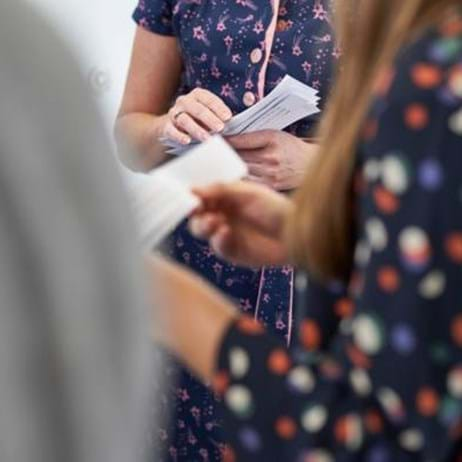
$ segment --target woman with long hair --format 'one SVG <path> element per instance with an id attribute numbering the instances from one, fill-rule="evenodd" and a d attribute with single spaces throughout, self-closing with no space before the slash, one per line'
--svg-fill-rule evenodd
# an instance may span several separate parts
<path id="1" fill-rule="evenodd" d="M 344 53 L 339 77 L 321 131 L 322 148 L 294 201 L 251 183 L 212 187 L 197 192 L 204 204 L 190 224 L 195 234 L 209 239 L 215 251 L 233 261 L 248 265 L 296 263 L 308 270 L 310 287 L 305 312 L 320 311 L 333 314 L 323 325 L 309 316 L 300 323 L 300 349 L 293 354 L 252 320 L 237 315 L 231 305 L 201 282 L 173 265 L 157 260 L 152 265 L 162 284 L 166 305 L 154 327 L 154 334 L 221 395 L 230 445 L 226 453 L 228 461 L 458 461 L 462 455 L 462 11 L 458 0 L 343 0 L 338 2 L 339 34 Z M 334 307 L 326 303 L 325 288 L 340 281 L 348 284 L 350 297 Z"/>

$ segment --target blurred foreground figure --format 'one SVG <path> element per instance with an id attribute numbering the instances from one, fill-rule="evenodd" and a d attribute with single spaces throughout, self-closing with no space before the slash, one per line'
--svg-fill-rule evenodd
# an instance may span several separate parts
<path id="1" fill-rule="evenodd" d="M 141 271 L 132 242 L 133 231 L 127 219 L 128 208 L 95 107 L 85 92 L 76 66 L 69 56 L 69 52 L 36 14 L 19 2 L 0 2 L 0 386 L 0 461 L 8 462 L 136 462 L 140 446 L 137 436 L 142 435 L 140 412 L 146 396 L 144 376 L 147 370 L 148 346 L 145 317 Z"/>

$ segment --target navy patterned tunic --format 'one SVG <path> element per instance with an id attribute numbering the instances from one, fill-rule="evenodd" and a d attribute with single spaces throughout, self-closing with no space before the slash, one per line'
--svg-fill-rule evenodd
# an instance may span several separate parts
<path id="1" fill-rule="evenodd" d="M 153 33 L 177 37 L 184 66 L 179 94 L 185 94 L 199 86 L 219 95 L 234 113 L 239 113 L 256 102 L 275 87 L 287 73 L 317 89 L 322 99 L 326 97 L 330 83 L 333 61 L 339 56 L 333 40 L 329 0 L 140 0 L 134 14 L 135 21 L 142 27 Z M 263 268 L 255 271 L 235 267 L 217 259 L 207 245 L 192 238 L 185 226 L 180 226 L 173 235 L 173 255 L 176 260 L 195 270 L 236 301 L 244 311 L 260 320 L 275 334 L 289 342 L 291 337 L 293 268 Z M 223 448 L 220 426 L 215 410 L 215 398 L 188 374 L 183 372 L 180 386 L 175 391 L 178 396 L 176 417 L 173 423 L 173 442 L 169 449 L 171 460 L 182 460 L 190 462 L 218 460 Z M 310 118 L 294 125 L 289 131 L 299 136 L 308 136 L 316 118 Z M 160 433 L 163 439 L 172 438 L 172 430 L 165 429 Z"/>

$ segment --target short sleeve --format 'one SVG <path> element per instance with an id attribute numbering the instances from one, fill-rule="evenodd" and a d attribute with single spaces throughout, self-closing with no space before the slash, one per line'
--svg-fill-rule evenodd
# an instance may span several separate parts
<path id="1" fill-rule="evenodd" d="M 171 0 L 140 0 L 132 16 L 135 22 L 141 27 L 153 33 L 169 36 L 175 35 L 173 28 L 173 9 Z"/>

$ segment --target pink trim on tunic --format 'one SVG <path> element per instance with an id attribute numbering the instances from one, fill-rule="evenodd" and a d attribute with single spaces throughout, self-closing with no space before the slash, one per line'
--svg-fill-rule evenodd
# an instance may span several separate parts
<path id="1" fill-rule="evenodd" d="M 273 13 L 273 17 L 265 35 L 265 58 L 258 77 L 258 94 L 260 99 L 264 97 L 265 82 L 266 78 L 266 73 L 270 58 L 272 46 L 274 41 L 279 13 L 280 0 L 272 0 Z M 294 270 L 291 271 L 291 283 L 289 307 L 288 320 L 288 345 L 290 345 L 292 335 L 293 299 Z M 255 315 L 255 319 L 258 319 L 258 314 L 260 309 L 261 297 L 265 279 L 265 268 L 263 268 L 261 273 L 259 290 L 256 304 Z"/>
<path id="2" fill-rule="evenodd" d="M 264 97 L 264 90 L 265 86 L 266 72 L 268 65 L 277 25 L 277 21 L 279 14 L 279 10 L 280 0 L 272 0 L 273 13 L 273 17 L 271 22 L 266 32 L 265 37 L 265 58 L 260 71 L 258 79 L 258 94 L 260 99 Z"/>
<path id="3" fill-rule="evenodd" d="M 291 342 L 292 338 L 293 322 L 293 318 L 294 296 L 294 274 L 295 272 L 293 268 L 291 270 L 290 291 L 289 311 L 288 316 L 288 329 L 287 346 L 290 347 Z"/>
<path id="4" fill-rule="evenodd" d="M 262 268 L 261 272 L 260 279 L 258 294 L 255 307 L 255 320 L 258 320 L 258 315 L 260 307 L 261 298 L 264 284 L 265 280 L 265 268 Z"/>

